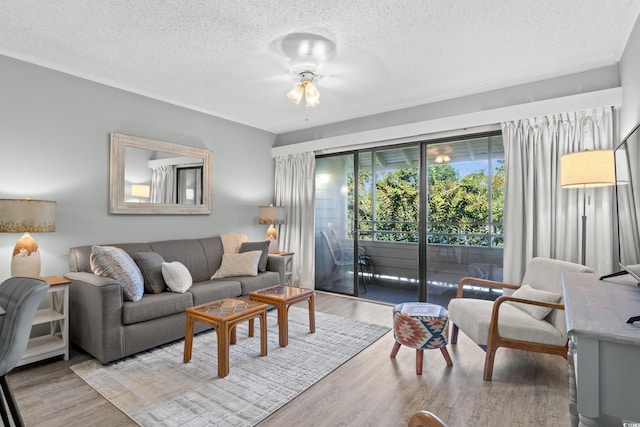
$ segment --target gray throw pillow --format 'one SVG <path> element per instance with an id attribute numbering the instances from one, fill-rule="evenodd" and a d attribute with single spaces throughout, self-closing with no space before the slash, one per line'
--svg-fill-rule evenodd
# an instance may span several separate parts
<path id="1" fill-rule="evenodd" d="M 241 253 L 246 252 L 254 251 L 258 250 L 262 252 L 258 265 L 258 272 L 265 272 L 268 258 L 270 240 L 267 240 L 259 242 L 245 242 L 241 244 L 239 252 Z"/>
<path id="2" fill-rule="evenodd" d="M 140 269 L 144 279 L 144 288 L 146 293 L 156 294 L 161 293 L 165 290 L 167 285 L 165 282 L 162 272 L 162 264 L 164 261 L 163 257 L 159 254 L 154 252 L 139 252 L 134 254 L 133 258 Z"/>
<path id="3" fill-rule="evenodd" d="M 124 250 L 117 247 L 94 245 L 90 257 L 90 264 L 93 273 L 100 276 L 111 278 L 121 283 L 125 300 L 134 301 L 138 301 L 142 298 L 144 291 L 144 280 L 139 268 L 133 260 Z"/>

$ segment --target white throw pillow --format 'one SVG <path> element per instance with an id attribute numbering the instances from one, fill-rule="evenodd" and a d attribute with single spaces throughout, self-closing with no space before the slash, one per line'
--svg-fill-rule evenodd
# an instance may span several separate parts
<path id="1" fill-rule="evenodd" d="M 558 294 L 543 290 L 536 289 L 525 283 L 510 296 L 518 298 L 543 302 L 552 303 L 558 303 L 562 296 Z M 538 320 L 544 319 L 552 310 L 551 308 L 528 304 L 509 302 L 511 304 L 515 307 L 527 313 Z"/>
<path id="2" fill-rule="evenodd" d="M 221 265 L 219 269 L 214 274 L 211 279 L 240 276 L 257 276 L 258 272 L 258 265 L 263 251 L 250 251 L 248 252 L 233 254 L 223 254 Z"/>
<path id="3" fill-rule="evenodd" d="M 92 246 L 92 251 L 90 255 L 90 265 L 93 273 L 100 276 L 111 278 L 121 283 L 125 300 L 134 301 L 138 301 L 142 298 L 144 291 L 144 279 L 138 267 L 131 257 L 122 249 L 110 246 L 97 246 Z"/>
<path id="4" fill-rule="evenodd" d="M 174 261 L 176 262 L 163 262 L 161 268 L 163 277 L 167 285 L 173 292 L 182 293 L 186 292 L 191 286 L 193 282 L 192 276 L 186 266 L 180 262 Z"/>

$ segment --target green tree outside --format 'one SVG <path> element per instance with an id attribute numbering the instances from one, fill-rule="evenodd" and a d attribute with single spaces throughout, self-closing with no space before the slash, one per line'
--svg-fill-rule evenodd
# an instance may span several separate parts
<path id="1" fill-rule="evenodd" d="M 428 167 L 428 243 L 459 245 L 493 246 L 502 247 L 504 187 L 504 161 L 500 161 L 489 181 L 489 177 L 484 169 L 473 172 L 461 178 L 455 168 L 449 164 L 435 165 Z M 383 241 L 418 242 L 419 184 L 418 171 L 414 168 L 406 168 L 377 173 L 375 186 L 376 240 Z M 360 220 L 361 239 L 372 239 L 374 196 L 371 171 L 360 172 L 358 179 L 359 199 L 358 211 Z M 349 190 L 349 219 L 353 221 L 353 192 L 354 176 L 351 172 L 348 177 Z M 489 188 L 491 188 L 491 212 L 489 208 Z M 493 241 L 489 242 L 490 236 L 498 234 Z"/>

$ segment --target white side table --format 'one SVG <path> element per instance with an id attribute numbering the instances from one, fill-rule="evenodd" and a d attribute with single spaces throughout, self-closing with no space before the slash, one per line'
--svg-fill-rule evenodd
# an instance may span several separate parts
<path id="1" fill-rule="evenodd" d="M 25 353 L 17 366 L 24 365 L 56 356 L 63 355 L 65 361 L 69 359 L 69 335 L 68 324 L 69 302 L 69 285 L 70 281 L 64 278 L 55 276 L 49 276 L 41 278 L 51 285 L 48 291 L 51 297 L 51 302 L 49 307 L 40 307 L 37 311 L 32 325 L 49 324 L 49 333 L 45 335 L 30 338 Z"/>

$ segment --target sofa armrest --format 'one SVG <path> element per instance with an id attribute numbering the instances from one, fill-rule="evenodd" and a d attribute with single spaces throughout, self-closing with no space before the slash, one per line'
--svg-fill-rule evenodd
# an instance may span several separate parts
<path id="1" fill-rule="evenodd" d="M 268 257 L 266 270 L 269 271 L 278 272 L 280 277 L 280 283 L 286 283 L 285 276 L 285 267 L 286 261 L 285 257 L 275 254 L 269 254 Z"/>
<path id="2" fill-rule="evenodd" d="M 85 272 L 72 272 L 64 275 L 71 281 L 69 288 L 69 297 L 70 301 L 69 324 L 70 341 L 83 349 L 104 363 L 119 359 L 124 357 L 124 331 L 122 321 L 123 293 L 121 284 L 115 280 Z"/>

